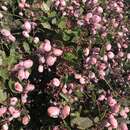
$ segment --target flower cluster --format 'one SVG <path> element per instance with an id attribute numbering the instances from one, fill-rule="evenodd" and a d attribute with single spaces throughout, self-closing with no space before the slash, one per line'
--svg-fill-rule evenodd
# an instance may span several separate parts
<path id="1" fill-rule="evenodd" d="M 13 130 L 18 122 L 22 129 L 36 130 L 47 129 L 59 130 L 78 129 L 88 129 L 93 130 L 97 129 L 102 130 L 106 129 L 110 130 L 114 129 L 125 130 L 129 130 L 129 117 L 130 105 L 129 101 L 130 87 L 130 55 L 129 34 L 127 10 L 127 3 L 123 0 L 60 0 L 34 1 L 18 0 L 20 1 L 4 2 L 0 2 L 0 28 L 0 44 L 0 111 L 0 129 L 5 130 Z M 91 121 L 86 125 L 87 120 Z M 34 122 L 36 123 L 36 128 L 32 128 L 35 127 Z M 38 114 L 38 118 L 34 116 Z"/>

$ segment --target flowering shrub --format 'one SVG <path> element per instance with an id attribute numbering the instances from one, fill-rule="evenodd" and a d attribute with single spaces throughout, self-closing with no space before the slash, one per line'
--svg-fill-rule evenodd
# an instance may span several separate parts
<path id="1" fill-rule="evenodd" d="M 129 1 L 121 0 L 44 0 L 46 1 L 38 0 L 2 0 L 0 3 L 0 59 L 0 130 L 44 130 L 48 129 L 57 130 L 115 130 L 128 130 L 130 127 L 130 116 L 129 112 L 130 106 L 130 67 L 129 22 Z"/>

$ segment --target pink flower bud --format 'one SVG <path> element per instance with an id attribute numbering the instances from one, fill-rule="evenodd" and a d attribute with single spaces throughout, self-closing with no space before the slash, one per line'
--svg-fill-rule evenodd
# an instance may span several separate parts
<path id="1" fill-rule="evenodd" d="M 38 68 L 38 72 L 42 73 L 44 70 L 44 69 L 43 65 L 39 65 Z"/>
<path id="2" fill-rule="evenodd" d="M 27 31 L 23 31 L 22 33 L 25 38 L 29 38 L 30 36 L 28 32 Z"/>
<path id="3" fill-rule="evenodd" d="M 2 35 L 6 37 L 10 36 L 11 35 L 10 31 L 9 31 L 6 29 L 2 29 L 1 32 Z"/>
<path id="4" fill-rule="evenodd" d="M 127 114 L 129 111 L 130 111 L 128 107 L 125 107 L 124 109 Z"/>
<path id="5" fill-rule="evenodd" d="M 106 62 L 108 61 L 108 56 L 106 55 L 103 56 L 103 61 Z"/>
<path id="6" fill-rule="evenodd" d="M 21 80 L 25 79 L 25 71 L 22 69 L 18 71 L 18 79 Z"/>
<path id="7" fill-rule="evenodd" d="M 113 52 L 108 52 L 108 57 L 109 59 L 113 59 L 115 55 L 114 54 Z"/>
<path id="8" fill-rule="evenodd" d="M 118 123 L 114 116 L 112 115 L 109 116 L 109 121 L 112 127 L 112 128 L 116 129 L 118 127 Z"/>
<path id="9" fill-rule="evenodd" d="M 3 126 L 2 124 L 2 130 L 8 130 L 9 128 L 7 123 L 6 122 Z"/>
<path id="10" fill-rule="evenodd" d="M 9 35 L 8 38 L 11 42 L 15 42 L 16 40 L 16 39 L 13 35 Z"/>
<path id="11" fill-rule="evenodd" d="M 103 13 L 103 8 L 99 6 L 97 9 L 98 13 Z"/>
<path id="12" fill-rule="evenodd" d="M 101 101 L 105 100 L 105 94 L 104 96 L 103 94 L 99 96 L 98 100 Z"/>
<path id="13" fill-rule="evenodd" d="M 23 29 L 24 29 L 28 32 L 32 31 L 31 30 L 31 23 L 29 21 L 25 21 L 24 26 L 23 24 Z"/>
<path id="14" fill-rule="evenodd" d="M 40 41 L 38 37 L 34 37 L 33 43 L 34 42 L 36 44 L 40 42 L 38 41 Z"/>
<path id="15" fill-rule="evenodd" d="M 93 57 L 91 59 L 91 64 L 93 65 L 97 63 L 97 58 Z"/>
<path id="16" fill-rule="evenodd" d="M 120 130 L 128 130 L 127 124 L 123 122 L 121 122 L 121 124 L 119 126 Z"/>
<path id="17" fill-rule="evenodd" d="M 58 78 L 53 78 L 52 83 L 54 86 L 58 87 L 60 84 L 60 82 Z"/>
<path id="18" fill-rule="evenodd" d="M 56 56 L 61 56 L 63 52 L 61 49 L 54 48 L 53 50 L 53 54 Z"/>
<path id="19" fill-rule="evenodd" d="M 2 10 L 7 11 L 9 9 L 5 6 L 1 6 Z"/>
<path id="20" fill-rule="evenodd" d="M 30 74 L 26 69 L 25 74 L 25 75 L 24 79 L 28 79 Z"/>
<path id="21" fill-rule="evenodd" d="M 85 80 L 82 76 L 79 80 L 80 84 L 83 84 L 81 85 L 85 84 Z"/>
<path id="22" fill-rule="evenodd" d="M 28 115 L 24 116 L 22 119 L 22 123 L 23 125 L 27 125 L 28 124 L 30 120 L 30 116 Z"/>
<path id="23" fill-rule="evenodd" d="M 64 119 L 70 115 L 70 108 L 67 104 L 66 106 L 64 106 L 61 112 L 61 118 Z"/>
<path id="24" fill-rule="evenodd" d="M 24 105 L 27 101 L 27 96 L 28 98 L 27 94 L 22 94 L 21 97 L 21 101 Z"/>
<path id="25" fill-rule="evenodd" d="M 76 74 L 74 75 L 75 79 L 80 79 L 81 77 L 81 75 L 80 74 Z"/>
<path id="26" fill-rule="evenodd" d="M 15 85 L 15 90 L 18 92 L 22 92 L 23 90 L 23 89 L 22 85 L 18 82 L 16 82 Z"/>
<path id="27" fill-rule="evenodd" d="M 112 44 L 107 44 L 106 46 L 106 50 L 109 51 L 110 51 L 112 46 L 110 45 Z"/>
<path id="28" fill-rule="evenodd" d="M 11 97 L 13 98 L 10 98 L 10 105 L 15 106 L 18 101 L 19 100 L 15 97 Z"/>
<path id="29" fill-rule="evenodd" d="M 52 48 L 49 40 L 46 39 L 44 42 L 45 43 L 41 43 L 44 45 L 41 45 L 42 49 L 47 52 L 51 51 L 51 47 Z"/>
<path id="30" fill-rule="evenodd" d="M 45 62 L 45 58 L 43 56 L 39 58 L 39 62 L 42 64 L 46 63 Z"/>
<path id="31" fill-rule="evenodd" d="M 130 53 L 127 53 L 127 59 L 130 60 Z"/>
<path id="32" fill-rule="evenodd" d="M 89 48 L 86 48 L 84 51 L 84 55 L 87 56 L 88 56 L 90 51 Z"/>
<path id="33" fill-rule="evenodd" d="M 58 118 L 58 117 L 60 113 L 60 109 L 57 107 L 52 107 L 54 106 L 48 108 L 48 115 L 53 118 Z"/>
<path id="34" fill-rule="evenodd" d="M 27 69 L 31 68 L 33 65 L 33 61 L 29 59 L 27 61 L 26 59 L 23 63 L 23 66 Z"/>
<path id="35" fill-rule="evenodd" d="M 49 56 L 46 61 L 47 65 L 49 66 L 53 66 L 57 59 L 57 58 L 53 56 Z"/>
<path id="36" fill-rule="evenodd" d="M 25 4 L 20 2 L 18 5 L 19 8 L 22 9 L 25 7 Z"/>
<path id="37" fill-rule="evenodd" d="M 7 110 L 7 108 L 5 107 L 1 107 L 0 110 L 0 117 L 4 115 L 2 114 L 5 114 Z"/>

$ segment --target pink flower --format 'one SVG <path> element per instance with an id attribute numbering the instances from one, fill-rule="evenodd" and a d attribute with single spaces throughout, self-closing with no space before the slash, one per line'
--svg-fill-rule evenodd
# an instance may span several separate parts
<path id="1" fill-rule="evenodd" d="M 112 127 L 113 129 L 114 127 L 114 129 L 118 127 L 118 123 L 114 116 L 111 114 L 109 117 L 109 121 Z"/>
<path id="2" fill-rule="evenodd" d="M 9 107 L 9 110 L 10 114 L 14 117 L 12 118 L 16 118 L 20 117 L 20 111 L 16 109 L 13 107 Z"/>
<path id="3" fill-rule="evenodd" d="M 117 101 L 115 99 L 114 100 L 112 96 L 109 96 L 107 100 L 110 107 L 112 107 L 117 104 Z"/>
<path id="4" fill-rule="evenodd" d="M 30 36 L 28 32 L 27 31 L 23 31 L 22 33 L 25 38 L 29 38 Z"/>
<path id="5" fill-rule="evenodd" d="M 40 42 L 38 41 L 40 41 L 38 37 L 34 37 L 33 42 L 36 44 Z"/>
<path id="6" fill-rule="evenodd" d="M 125 110 L 121 110 L 120 113 L 120 114 L 123 118 L 127 118 L 128 115 L 127 114 Z"/>
<path id="7" fill-rule="evenodd" d="M 27 115 L 22 118 L 22 123 L 23 125 L 27 125 L 29 123 L 30 119 L 29 115 Z"/>
<path id="8" fill-rule="evenodd" d="M 31 23 L 29 21 L 25 21 L 24 26 L 23 24 L 23 29 L 24 29 L 28 32 L 32 31 L 31 30 Z"/>
<path id="9" fill-rule="evenodd" d="M 25 5 L 25 4 L 20 2 L 18 5 L 18 6 L 20 9 L 24 9 Z"/>
<path id="10" fill-rule="evenodd" d="M 18 92 L 22 92 L 23 90 L 23 89 L 22 85 L 18 82 L 16 82 L 15 85 L 15 90 Z"/>
<path id="11" fill-rule="evenodd" d="M 43 56 L 39 58 L 39 62 L 42 64 L 46 63 L 45 62 L 45 58 Z"/>
<path id="12" fill-rule="evenodd" d="M 75 79 L 80 79 L 82 76 L 80 74 L 76 74 L 74 75 Z"/>
<path id="13" fill-rule="evenodd" d="M 1 32 L 2 35 L 6 37 L 10 36 L 11 35 L 10 31 L 9 31 L 6 29 L 2 29 Z"/>
<path id="14" fill-rule="evenodd" d="M 9 35 L 8 38 L 11 42 L 15 42 L 16 40 L 16 39 L 13 35 Z"/>
<path id="15" fill-rule="evenodd" d="M 53 54 L 56 56 L 61 56 L 63 52 L 61 49 L 54 48 L 53 50 Z"/>
<path id="16" fill-rule="evenodd" d="M 127 53 L 127 59 L 130 60 L 130 53 Z"/>
<path id="17" fill-rule="evenodd" d="M 27 101 L 27 96 L 28 98 L 27 94 L 22 94 L 21 97 L 21 101 L 24 105 Z"/>
<path id="18" fill-rule="evenodd" d="M 48 108 L 48 115 L 53 118 L 58 118 L 58 117 L 60 113 L 60 109 L 57 107 L 52 107 L 54 106 Z"/>
<path id="19" fill-rule="evenodd" d="M 109 59 L 113 59 L 115 57 L 114 53 L 110 51 L 109 53 L 108 51 L 108 57 Z"/>
<path id="20" fill-rule="evenodd" d="M 6 123 L 2 125 L 2 130 L 8 130 L 9 128 L 7 123 Z"/>
<path id="21" fill-rule="evenodd" d="M 25 71 L 22 69 L 18 71 L 18 79 L 21 80 L 25 79 Z"/>
<path id="22" fill-rule="evenodd" d="M 120 105 L 118 104 L 116 104 L 111 108 L 113 113 L 118 113 L 120 110 Z"/>
<path id="23" fill-rule="evenodd" d="M 98 13 L 103 13 L 103 8 L 99 6 L 97 9 Z"/>
<path id="24" fill-rule="evenodd" d="M 123 122 L 119 125 L 120 130 L 128 130 L 127 124 Z"/>
<path id="25" fill-rule="evenodd" d="M 47 40 L 43 40 L 45 41 L 41 44 L 40 48 L 47 52 L 51 51 L 51 47 L 52 48 L 49 40 L 45 39 Z"/>
<path id="26" fill-rule="evenodd" d="M 2 114 L 5 114 L 7 110 L 7 108 L 5 107 L 1 107 L 0 110 L 0 117 L 4 115 Z"/>
<path id="27" fill-rule="evenodd" d="M 93 57 L 91 59 L 91 64 L 93 65 L 97 63 L 97 58 Z"/>
<path id="28" fill-rule="evenodd" d="M 88 56 L 90 51 L 89 48 L 86 48 L 84 51 L 84 55 L 87 56 Z"/>
<path id="29" fill-rule="evenodd" d="M 80 84 L 85 84 L 85 80 L 82 76 L 79 80 Z"/>
<path id="30" fill-rule="evenodd" d="M 27 61 L 26 59 L 23 63 L 23 66 L 27 69 L 31 68 L 33 65 L 33 61 L 29 59 Z"/>
<path id="31" fill-rule="evenodd" d="M 109 51 L 110 51 L 112 47 L 111 44 L 107 44 L 106 46 L 106 50 Z"/>
<path id="32" fill-rule="evenodd" d="M 11 97 L 13 98 L 10 98 L 10 105 L 15 106 L 18 101 L 19 100 L 15 97 Z"/>
<path id="33" fill-rule="evenodd" d="M 38 72 L 42 73 L 44 70 L 44 69 L 43 65 L 39 65 L 38 68 Z"/>
<path id="34" fill-rule="evenodd" d="M 67 104 L 66 107 L 65 105 L 61 112 L 61 116 L 63 120 L 64 119 L 70 115 L 70 108 Z"/>
<path id="35" fill-rule="evenodd" d="M 129 111 L 130 111 L 128 107 L 125 107 L 124 109 L 127 114 Z"/>
<path id="36" fill-rule="evenodd" d="M 53 56 L 49 56 L 46 61 L 47 65 L 49 66 L 53 66 L 57 59 L 57 58 Z"/>
<path id="37" fill-rule="evenodd" d="M 24 89 L 28 92 L 32 91 L 36 88 L 35 87 L 33 84 L 27 84 L 26 89 Z"/>
<path id="38" fill-rule="evenodd" d="M 93 23 L 99 23 L 101 21 L 101 17 L 97 15 L 93 15 L 92 19 L 93 21 Z"/>
<path id="39" fill-rule="evenodd" d="M 58 78 L 53 78 L 52 83 L 54 86 L 58 87 L 60 84 L 60 82 Z"/>
<path id="40" fill-rule="evenodd" d="M 101 101 L 105 100 L 105 94 L 104 96 L 103 94 L 99 96 L 98 100 Z"/>
<path id="41" fill-rule="evenodd" d="M 23 79 L 28 79 L 30 74 L 29 71 L 26 70 L 25 73 L 25 78 Z"/>

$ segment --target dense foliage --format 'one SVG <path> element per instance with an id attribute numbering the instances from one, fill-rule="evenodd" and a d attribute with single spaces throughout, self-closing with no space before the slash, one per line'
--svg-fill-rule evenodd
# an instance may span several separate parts
<path id="1" fill-rule="evenodd" d="M 130 12 L 129 10 L 130 0 L 0 0 L 0 129 L 3 130 L 128 130 L 130 125 L 130 46 L 129 27 L 130 29 L 129 16 Z"/>

